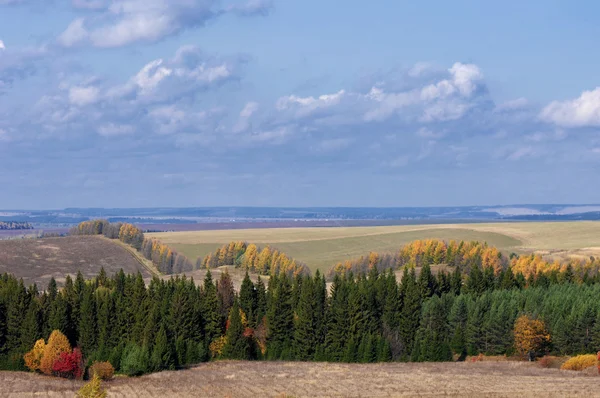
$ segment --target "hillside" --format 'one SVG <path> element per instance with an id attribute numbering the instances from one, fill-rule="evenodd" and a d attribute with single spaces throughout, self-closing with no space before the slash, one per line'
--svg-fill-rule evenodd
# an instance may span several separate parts
<path id="1" fill-rule="evenodd" d="M 313 228 L 289 228 L 172 232 L 147 234 L 151 237 L 155 237 L 192 259 L 203 257 L 225 243 L 241 240 L 263 245 L 268 244 L 305 263 L 313 270 L 319 269 L 325 271 L 336 263 L 349 258 L 365 255 L 370 251 L 387 252 L 396 251 L 402 245 L 414 240 L 432 238 L 451 240 L 483 241 L 504 251 L 521 253 L 538 252 L 556 257 L 565 257 L 576 256 L 587 257 L 600 254 L 600 222 L 532 222 L 510 223 L 414 225 L 367 227 Z"/>
<path id="2" fill-rule="evenodd" d="M 10 273 L 23 280 L 26 285 L 37 283 L 38 287 L 42 289 L 46 287 L 50 279 L 54 276 L 59 286 L 63 284 L 66 274 L 75 275 L 79 269 L 86 279 L 97 275 L 102 266 L 109 275 L 122 268 L 126 273 L 133 273 L 140 271 L 144 277 L 152 276 L 129 251 L 116 243 L 104 238 L 92 236 L 74 236 L 72 237 L 33 239 L 6 240 L 0 241 L 0 273 Z"/>

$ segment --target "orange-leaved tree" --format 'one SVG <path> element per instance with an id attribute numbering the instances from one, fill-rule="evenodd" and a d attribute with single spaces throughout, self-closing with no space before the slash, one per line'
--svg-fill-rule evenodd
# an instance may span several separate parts
<path id="1" fill-rule="evenodd" d="M 534 356 L 541 354 L 546 350 L 550 342 L 551 338 L 543 321 L 538 319 L 533 319 L 526 315 L 522 315 L 515 321 L 514 328 L 514 342 L 517 352 L 522 356 L 528 356 L 532 361 Z"/>
<path id="2" fill-rule="evenodd" d="M 54 330 L 51 334 L 46 345 L 45 345 L 39 368 L 44 373 L 50 375 L 53 373 L 53 366 L 55 361 L 60 357 L 61 353 L 71 353 L 72 350 L 69 342 L 66 336 L 58 330 Z"/>
<path id="3" fill-rule="evenodd" d="M 31 350 L 24 355 L 24 360 L 25 364 L 31 371 L 35 371 L 40 370 L 41 359 L 42 359 L 46 345 L 44 339 L 40 339 L 36 341 L 36 342 L 32 350 Z"/>

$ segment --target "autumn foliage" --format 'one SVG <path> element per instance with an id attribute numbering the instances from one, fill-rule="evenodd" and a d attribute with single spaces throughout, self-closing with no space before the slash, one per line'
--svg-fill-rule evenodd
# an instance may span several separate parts
<path id="1" fill-rule="evenodd" d="M 197 263 L 197 267 L 212 268 L 223 266 L 237 266 L 262 275 L 279 275 L 283 273 L 289 276 L 308 275 L 310 272 L 306 265 L 294 259 L 289 257 L 284 253 L 267 246 L 261 249 L 254 244 L 248 244 L 244 242 L 232 242 L 222 246 L 213 253 L 209 254 L 203 259 L 199 259 Z"/>
<path id="2" fill-rule="evenodd" d="M 32 371 L 36 371 L 40 370 L 41 361 L 44 353 L 46 344 L 43 338 L 36 341 L 33 349 L 24 355 L 24 361 L 26 366 Z"/>
<path id="3" fill-rule="evenodd" d="M 65 335 L 58 330 L 54 330 L 49 337 L 47 345 L 42 338 L 36 342 L 32 350 L 28 352 L 24 355 L 24 360 L 27 367 L 32 371 L 40 371 L 45 374 L 50 375 L 55 375 L 60 377 L 80 379 L 83 374 L 84 366 L 82 354 L 78 348 L 72 349 Z"/>
<path id="4" fill-rule="evenodd" d="M 55 375 L 60 377 L 72 379 L 82 379 L 84 367 L 82 354 L 79 348 L 75 348 L 71 353 L 61 352 L 58 358 L 54 361 L 52 369 Z"/>
<path id="5" fill-rule="evenodd" d="M 95 362 L 90 366 L 88 373 L 92 378 L 95 374 L 102 380 L 111 380 L 114 375 L 114 368 L 110 362 L 104 361 L 106 362 Z"/>
<path id="6" fill-rule="evenodd" d="M 584 355 L 580 355 L 573 357 L 568 360 L 561 366 L 561 370 L 569 370 L 580 371 L 590 367 L 596 366 L 598 362 L 595 354 L 588 354 Z"/>
<path id="7" fill-rule="evenodd" d="M 546 350 L 550 342 L 550 336 L 543 321 L 531 318 L 526 315 L 522 315 L 515 321 L 514 328 L 514 340 L 515 348 L 520 355 L 523 356 L 529 355 L 530 357 L 543 352 Z"/>

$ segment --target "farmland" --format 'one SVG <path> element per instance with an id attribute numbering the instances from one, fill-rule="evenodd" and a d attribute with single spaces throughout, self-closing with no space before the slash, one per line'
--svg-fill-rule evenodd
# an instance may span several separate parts
<path id="1" fill-rule="evenodd" d="M 127 273 L 134 273 L 141 270 L 143 276 L 149 277 L 150 273 L 144 268 L 131 252 L 119 244 L 99 237 L 87 236 L 75 236 L 72 237 L 8 240 L 0 241 L 0 273 L 8 272 L 19 278 L 23 278 L 25 285 L 37 283 L 38 287 L 45 288 L 52 277 L 56 279 L 59 286 L 63 283 L 67 274 L 74 276 L 80 270 L 85 278 L 95 277 L 103 266 L 108 274 L 112 274 L 122 268 Z"/>
<path id="2" fill-rule="evenodd" d="M 547 397 L 598 396 L 598 378 L 591 376 L 589 372 L 561 371 L 557 369 L 542 369 L 536 364 L 523 362 L 401 363 L 373 364 L 338 364 L 295 362 L 266 362 L 220 361 L 205 364 L 179 371 L 167 371 L 135 378 L 119 378 L 104 384 L 110 397 L 150 397 L 167 396 L 190 397 L 195 396 L 212 397 L 390 397 L 443 395 L 448 396 L 489 396 L 500 397 L 517 396 L 524 397 L 543 396 Z M 59 397 L 72 397 L 82 383 L 22 372 L 0 372 L 0 393 L 17 397 L 31 397 L 43 394 Z"/>
<path id="3" fill-rule="evenodd" d="M 397 250 L 400 246 L 413 240 L 429 238 L 484 241 L 505 251 L 521 253 L 539 252 L 548 256 L 562 258 L 573 256 L 587 257 L 600 253 L 600 222 L 524 222 L 512 223 L 452 224 L 322 228 L 287 228 L 169 232 L 148 234 L 157 238 L 193 260 L 206 255 L 225 243 L 241 240 L 264 245 L 270 245 L 307 264 L 313 271 L 317 269 L 326 270 L 336 263 L 349 258 L 365 255 L 370 251 L 389 252 Z"/>

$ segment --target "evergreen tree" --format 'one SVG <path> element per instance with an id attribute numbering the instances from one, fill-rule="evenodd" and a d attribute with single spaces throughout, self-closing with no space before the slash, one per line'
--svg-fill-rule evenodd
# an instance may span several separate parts
<path id="1" fill-rule="evenodd" d="M 293 344 L 294 358 L 305 361 L 313 359 L 318 343 L 317 336 L 318 328 L 316 316 L 317 305 L 313 279 L 307 278 L 301 285 L 301 291 L 298 304 L 296 308 L 296 316 L 294 322 L 294 340 Z"/>
<path id="2" fill-rule="evenodd" d="M 240 307 L 245 314 L 251 327 L 256 327 L 256 319 L 255 319 L 257 303 L 257 294 L 254 285 L 251 280 L 249 276 L 247 269 L 244 278 L 242 282 L 239 295 Z"/>
<path id="3" fill-rule="evenodd" d="M 419 326 L 421 307 L 421 290 L 416 280 L 414 268 L 412 268 L 409 272 L 405 271 L 401 282 L 404 290 L 403 304 L 400 315 L 400 320 L 399 329 L 405 351 L 403 356 L 407 359 L 410 355 L 410 352 L 414 344 L 414 337 Z"/>
<path id="4" fill-rule="evenodd" d="M 228 359 L 246 360 L 251 359 L 251 347 L 249 338 L 244 335 L 244 328 L 240 314 L 240 308 L 237 300 L 234 300 L 234 302 L 230 312 L 229 321 L 229 325 L 226 334 L 227 342 L 224 347 L 222 357 Z"/>
<path id="5" fill-rule="evenodd" d="M 96 320 L 96 308 L 95 297 L 93 293 L 93 286 L 87 286 L 84 291 L 83 298 L 80 309 L 79 333 L 79 345 L 84 355 L 85 356 L 89 356 L 96 348 L 97 335 Z"/>
<path id="6" fill-rule="evenodd" d="M 172 349 L 167 336 L 167 332 L 163 323 L 161 325 L 155 339 L 154 344 L 152 348 L 152 354 L 150 358 L 150 363 L 153 369 L 156 371 L 163 369 L 174 369 L 174 361 Z"/>
<path id="7" fill-rule="evenodd" d="M 219 310 L 219 302 L 215 285 L 213 284 L 210 271 L 207 271 L 204 281 L 202 296 L 202 311 L 204 322 L 204 331 L 207 345 L 215 339 L 220 336 L 222 332 L 221 317 Z"/>

